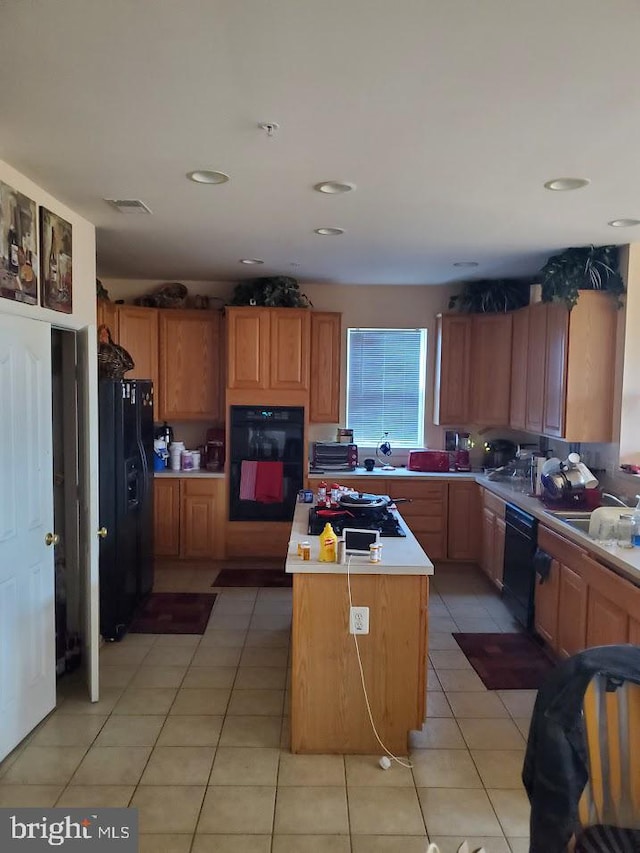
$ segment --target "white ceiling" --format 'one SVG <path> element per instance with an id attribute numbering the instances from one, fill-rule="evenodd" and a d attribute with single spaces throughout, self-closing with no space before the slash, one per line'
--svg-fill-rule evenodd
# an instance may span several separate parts
<path id="1" fill-rule="evenodd" d="M 105 276 L 205 280 L 284 274 L 308 281 L 420 284 L 534 273 L 552 251 L 573 245 L 633 242 L 640 229 L 612 229 L 606 222 L 619 217 L 640 217 L 640 75 L 638 71 L 640 8 L 633 0 L 210 0 L 0 0 L 0 156 L 97 225 L 99 273 Z M 185 172 L 200 168 L 220 169 L 232 177 L 224 186 L 201 186 L 185 180 Z M 576 192 L 552 193 L 542 188 L 545 180 L 562 176 L 587 176 L 592 185 Z M 142 198 L 154 215 L 128 217 L 112 209 L 103 198 Z M 356 182 L 357 192 L 327 197 L 312 190 L 314 183 L 328 178 Z M 325 225 L 345 228 L 341 237 L 318 237 L 312 230 Z M 466 277 L 452 262 L 478 260 L 479 267 Z M 257 126 L 263 120 L 281 123 L 273 139 Z M 241 257 L 264 258 L 264 267 L 246 267 L 237 263 Z"/>

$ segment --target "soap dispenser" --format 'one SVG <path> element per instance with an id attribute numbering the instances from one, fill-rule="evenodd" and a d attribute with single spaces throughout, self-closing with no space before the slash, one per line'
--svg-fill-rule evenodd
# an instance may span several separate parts
<path id="1" fill-rule="evenodd" d="M 637 504 L 632 517 L 632 544 L 636 547 L 640 547 L 640 495 L 636 495 Z"/>

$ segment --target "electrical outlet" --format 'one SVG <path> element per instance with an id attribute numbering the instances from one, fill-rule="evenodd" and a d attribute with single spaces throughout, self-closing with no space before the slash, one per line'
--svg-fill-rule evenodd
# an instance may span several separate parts
<path id="1" fill-rule="evenodd" d="M 369 607 L 350 607 L 350 623 L 349 630 L 350 634 L 369 634 Z"/>

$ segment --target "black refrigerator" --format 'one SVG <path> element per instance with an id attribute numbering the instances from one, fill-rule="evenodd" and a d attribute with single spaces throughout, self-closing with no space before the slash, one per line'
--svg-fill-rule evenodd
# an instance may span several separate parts
<path id="1" fill-rule="evenodd" d="M 153 383 L 149 380 L 123 380 L 99 380 L 99 490 L 100 526 L 107 529 L 107 535 L 100 540 L 100 631 L 105 640 L 119 640 L 126 633 L 138 604 L 151 592 L 153 584 Z"/>

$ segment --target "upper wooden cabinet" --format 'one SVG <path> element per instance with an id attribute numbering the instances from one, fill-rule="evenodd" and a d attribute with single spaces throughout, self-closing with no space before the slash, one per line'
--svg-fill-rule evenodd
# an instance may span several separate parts
<path id="1" fill-rule="evenodd" d="M 309 356 L 310 312 L 305 309 L 278 309 L 251 307 L 232 307 L 227 310 L 227 348 L 228 356 L 227 387 L 231 389 L 246 389 L 308 390 L 309 385 Z"/>
<path id="2" fill-rule="evenodd" d="M 436 327 L 436 365 L 434 415 L 434 423 L 441 425 L 465 425 L 470 419 L 470 382 L 472 327 L 472 315 L 445 314 L 436 316 Z"/>
<path id="3" fill-rule="evenodd" d="M 529 313 L 528 309 L 512 312 L 512 340 L 511 361 L 509 425 L 514 429 L 525 429 L 526 425 L 527 373 L 528 357 Z"/>
<path id="4" fill-rule="evenodd" d="M 97 302 L 97 326 L 106 325 L 111 333 L 113 342 L 117 344 L 119 331 L 118 322 L 118 306 L 113 302 L 100 299 Z"/>
<path id="5" fill-rule="evenodd" d="M 151 379 L 156 387 L 158 382 L 158 310 L 136 306 L 122 305 L 118 307 L 118 341 L 131 355 L 135 364 L 134 368 L 127 372 L 126 378 L 133 379 Z"/>
<path id="6" fill-rule="evenodd" d="M 512 313 L 480 314 L 472 316 L 471 377 L 471 421 L 476 424 L 499 425 L 509 424 L 510 406 L 512 336 Z"/>
<path id="7" fill-rule="evenodd" d="M 609 294 L 598 291 L 581 291 L 577 304 L 570 313 L 562 306 L 548 304 L 547 345 L 548 360 L 545 375 L 545 433 L 577 442 L 608 442 L 612 440 L 612 419 L 616 348 L 617 314 L 616 303 Z M 564 360 L 566 364 L 565 376 L 561 374 L 560 367 Z"/>
<path id="8" fill-rule="evenodd" d="M 309 415 L 310 422 L 338 423 L 340 419 L 341 355 L 341 313 L 311 312 L 310 388 Z"/>
<path id="9" fill-rule="evenodd" d="M 526 393 L 525 426 L 526 430 L 538 433 L 542 433 L 544 419 L 545 375 L 546 343 L 547 317 L 547 304 L 538 303 L 521 310 L 528 316 L 528 355 L 526 375 Z"/>
<path id="10" fill-rule="evenodd" d="M 159 313 L 160 367 L 159 401 L 160 420 L 220 420 L 223 416 L 221 402 L 221 315 L 216 311 L 190 310 L 173 311 L 167 310 Z"/>

